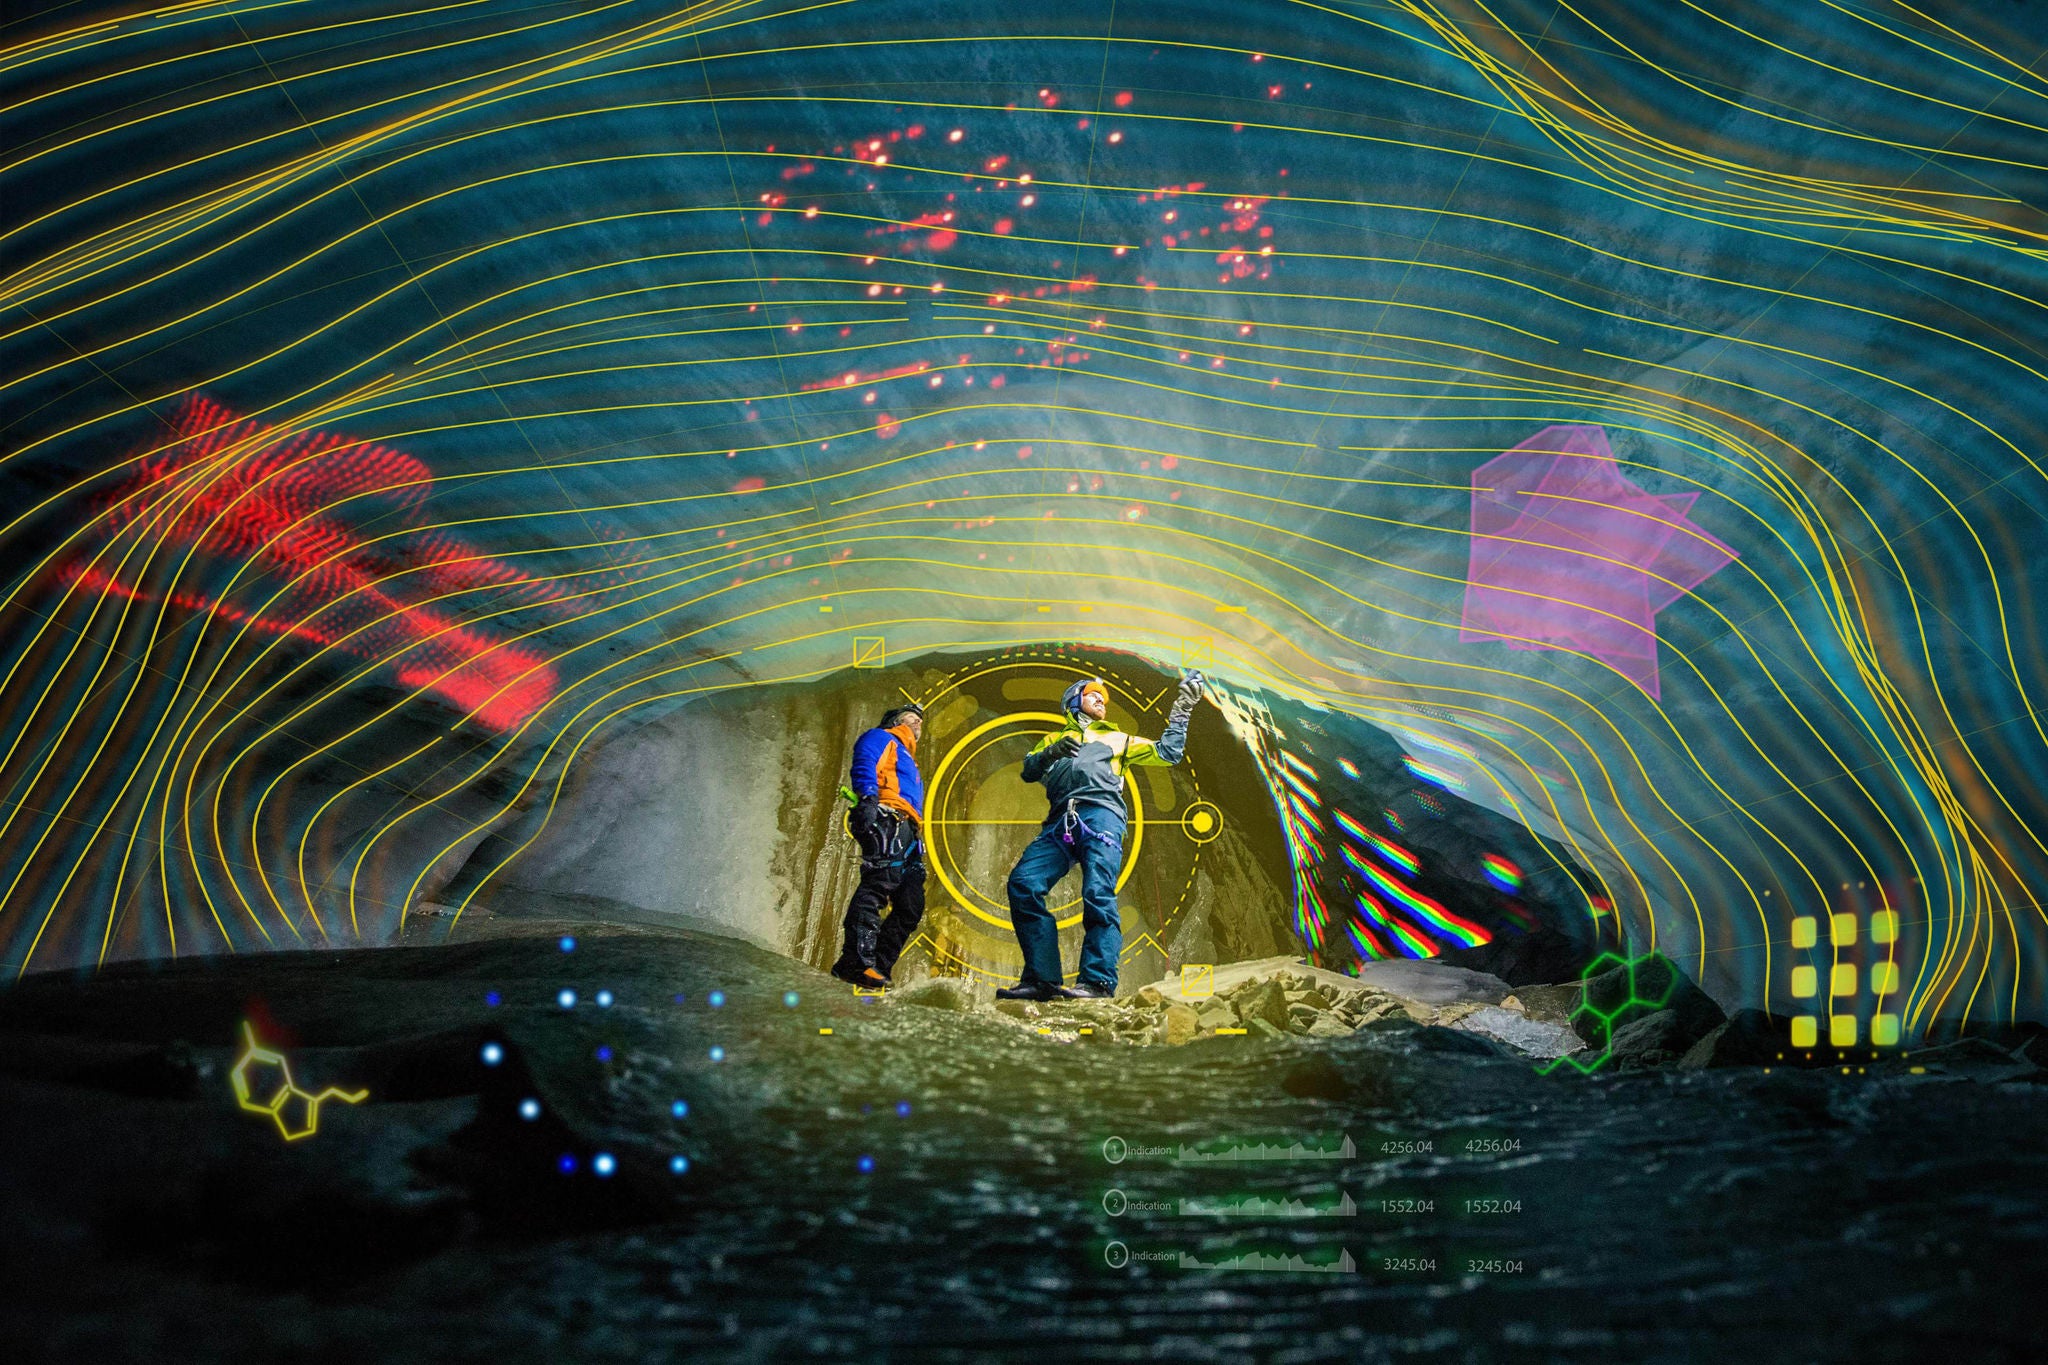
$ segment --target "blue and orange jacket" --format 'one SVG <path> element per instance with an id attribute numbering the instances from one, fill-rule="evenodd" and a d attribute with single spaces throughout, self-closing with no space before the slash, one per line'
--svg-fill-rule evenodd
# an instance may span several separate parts
<path id="1" fill-rule="evenodd" d="M 924 793 L 922 778 L 914 758 L 914 741 L 906 729 L 900 727 L 889 729 L 873 728 L 862 734 L 853 748 L 850 770 L 851 785 L 857 796 L 876 795 L 883 807 L 906 814 L 921 824 Z"/>

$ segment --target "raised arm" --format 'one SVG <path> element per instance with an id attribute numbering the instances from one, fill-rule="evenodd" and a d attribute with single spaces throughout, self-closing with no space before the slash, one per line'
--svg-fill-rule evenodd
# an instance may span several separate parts
<path id="1" fill-rule="evenodd" d="M 1202 676 L 1198 673 L 1190 673 L 1182 681 L 1179 693 L 1170 711 L 1165 729 L 1157 741 L 1132 738 L 1125 751 L 1124 766 L 1171 766 L 1178 763 L 1184 754 L 1187 727 L 1193 710 L 1202 693 Z"/>

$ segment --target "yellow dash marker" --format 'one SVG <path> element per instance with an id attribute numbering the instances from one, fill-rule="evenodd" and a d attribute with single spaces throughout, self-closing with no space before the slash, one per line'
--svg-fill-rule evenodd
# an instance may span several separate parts
<path id="1" fill-rule="evenodd" d="M 1220 1027 L 1215 1031 L 1219 1036 L 1224 1035 L 1244 1035 L 1249 1031 L 1245 1028 L 1237 1027 Z"/>
<path id="2" fill-rule="evenodd" d="M 1054 1031 L 1049 1027 L 1038 1027 L 1037 1032 L 1042 1035 L 1049 1035 Z"/>
<path id="3" fill-rule="evenodd" d="M 1039 613 L 1049 613 L 1053 609 L 1048 605 L 1041 605 L 1036 608 Z"/>
<path id="4" fill-rule="evenodd" d="M 1244 613 L 1246 609 L 1242 606 L 1226 605 L 1217 605 L 1216 610 L 1222 613 Z"/>
<path id="5" fill-rule="evenodd" d="M 1078 1030 L 1080 1034 L 1088 1035 L 1092 1035 L 1094 1031 L 1091 1027 L 1084 1027 Z"/>
<path id="6" fill-rule="evenodd" d="M 833 1034 L 833 1029 L 829 1027 L 822 1027 L 818 1030 L 820 1035 L 828 1036 Z"/>
<path id="7" fill-rule="evenodd" d="M 831 613 L 834 609 L 832 605 L 828 604 L 821 604 L 819 608 L 821 613 Z"/>

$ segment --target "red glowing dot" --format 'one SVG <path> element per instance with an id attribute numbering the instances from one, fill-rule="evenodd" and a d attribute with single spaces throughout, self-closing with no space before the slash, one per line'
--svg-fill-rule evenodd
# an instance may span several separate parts
<path id="1" fill-rule="evenodd" d="M 1116 107 L 1123 108 L 1127 107 L 1133 102 L 1133 94 L 1129 91 L 1120 91 L 1114 97 L 1113 102 Z"/>

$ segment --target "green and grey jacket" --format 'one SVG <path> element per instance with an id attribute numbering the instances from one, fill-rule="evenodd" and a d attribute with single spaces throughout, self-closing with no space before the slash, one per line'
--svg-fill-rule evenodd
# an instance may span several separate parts
<path id="1" fill-rule="evenodd" d="M 1069 802 L 1100 807 L 1128 816 L 1123 790 L 1125 771 L 1134 766 L 1173 766 L 1183 757 L 1191 702 L 1186 708 L 1176 704 L 1158 741 L 1131 735 L 1105 720 L 1086 722 L 1072 716 L 1062 730 L 1046 736 L 1025 758 L 1020 775 L 1025 782 L 1043 782 L 1049 801 L 1048 822 L 1064 813 Z M 1066 759 L 1048 760 L 1044 751 L 1067 734 L 1081 739 L 1081 747 Z"/>

